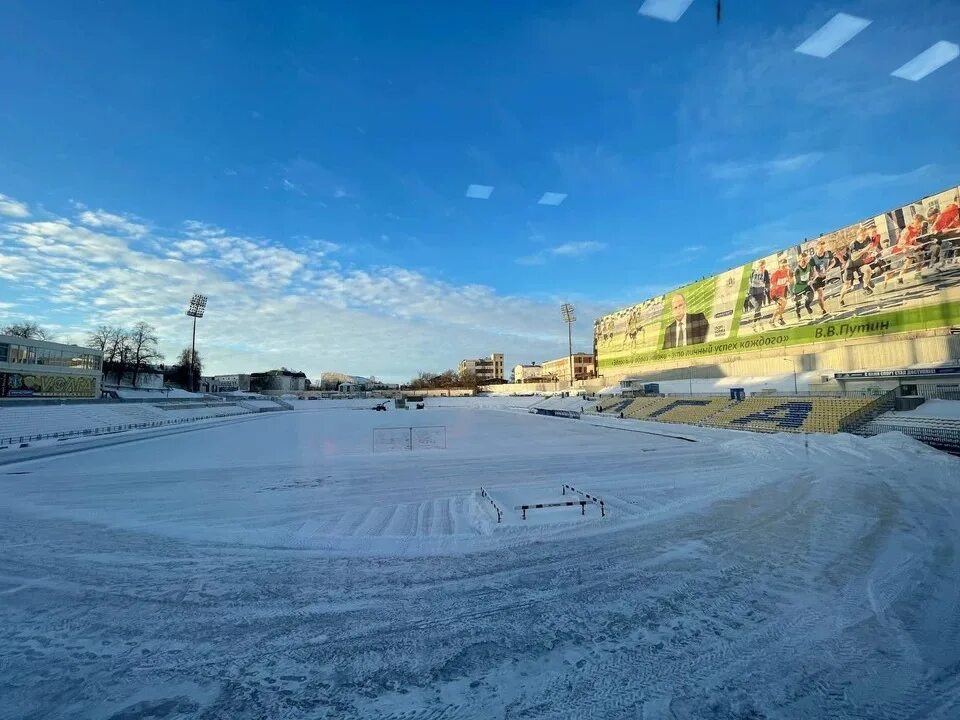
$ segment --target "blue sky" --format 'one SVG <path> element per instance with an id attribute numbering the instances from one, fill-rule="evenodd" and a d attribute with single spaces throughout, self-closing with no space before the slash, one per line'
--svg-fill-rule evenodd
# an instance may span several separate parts
<path id="1" fill-rule="evenodd" d="M 502 350 L 509 365 L 560 356 L 567 344 L 557 305 L 569 300 L 580 308 L 575 344 L 588 350 L 594 316 L 954 184 L 960 179 L 960 62 L 953 61 L 917 81 L 890 74 L 937 42 L 960 43 L 960 17 L 952 0 L 877 0 L 836 4 L 725 2 L 723 22 L 716 26 L 713 0 L 694 0 L 675 23 L 637 13 L 643 2 L 538 2 L 502 3 L 6 3 L 0 31 L 0 194 L 0 321 L 35 318 L 67 340 L 102 322 L 149 321 L 158 326 L 169 359 L 190 340 L 182 306 L 194 291 L 206 291 L 211 301 L 199 333 L 209 372 L 227 373 L 287 365 L 309 373 L 336 370 L 403 380 L 420 370 L 441 370 L 464 358 Z M 794 50 L 839 12 L 871 22 L 827 58 Z M 470 184 L 494 187 L 487 200 L 465 197 Z M 567 195 L 559 205 L 537 204 L 546 191 Z"/>

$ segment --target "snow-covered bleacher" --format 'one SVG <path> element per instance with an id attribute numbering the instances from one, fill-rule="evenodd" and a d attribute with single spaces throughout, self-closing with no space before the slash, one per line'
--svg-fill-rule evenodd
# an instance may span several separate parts
<path id="1" fill-rule="evenodd" d="M 0 406 L 0 445 L 8 445 L 55 435 L 80 434 L 88 432 L 105 432 L 128 429 L 132 426 L 157 426 L 248 413 L 247 409 L 232 403 L 219 403 L 199 404 L 170 402 L 161 404 L 141 403 L 106 403 L 24 406 Z"/>
<path id="2" fill-rule="evenodd" d="M 271 399 L 258 399 L 244 398 L 240 401 L 240 405 L 246 409 L 258 412 L 279 410 L 286 409 L 276 401 Z"/>
<path id="3" fill-rule="evenodd" d="M 892 431 L 898 431 L 915 439 L 933 446 L 953 452 L 960 452 L 960 401 L 954 400 L 932 399 L 912 410 L 906 411 L 890 411 L 883 413 L 857 429 L 857 434 L 870 436 Z"/>

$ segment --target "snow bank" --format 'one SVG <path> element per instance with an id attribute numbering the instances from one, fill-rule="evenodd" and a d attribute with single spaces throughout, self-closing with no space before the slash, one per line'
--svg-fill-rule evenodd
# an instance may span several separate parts
<path id="1" fill-rule="evenodd" d="M 884 417 L 918 417 L 935 418 L 960 419 L 960 401 L 956 400 L 932 399 L 912 410 L 887 413 Z"/>

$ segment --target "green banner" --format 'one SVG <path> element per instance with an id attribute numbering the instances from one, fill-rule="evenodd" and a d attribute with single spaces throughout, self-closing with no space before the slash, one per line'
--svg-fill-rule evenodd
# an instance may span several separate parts
<path id="1" fill-rule="evenodd" d="M 925 330 L 938 331 L 960 323 L 960 186 L 952 188 L 780 251 L 600 318 L 594 324 L 594 339 L 599 369 L 625 368 L 688 358 L 697 359 L 768 349 Z"/>

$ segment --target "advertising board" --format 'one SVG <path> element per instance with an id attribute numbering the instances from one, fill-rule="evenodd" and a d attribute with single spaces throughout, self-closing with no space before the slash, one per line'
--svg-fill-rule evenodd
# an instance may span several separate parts
<path id="1" fill-rule="evenodd" d="M 905 332 L 942 329 L 960 324 L 960 187 L 954 187 L 836 231 L 792 246 L 597 319 L 594 325 L 594 338 L 600 371 L 652 364 L 664 361 L 703 358 Z"/>

